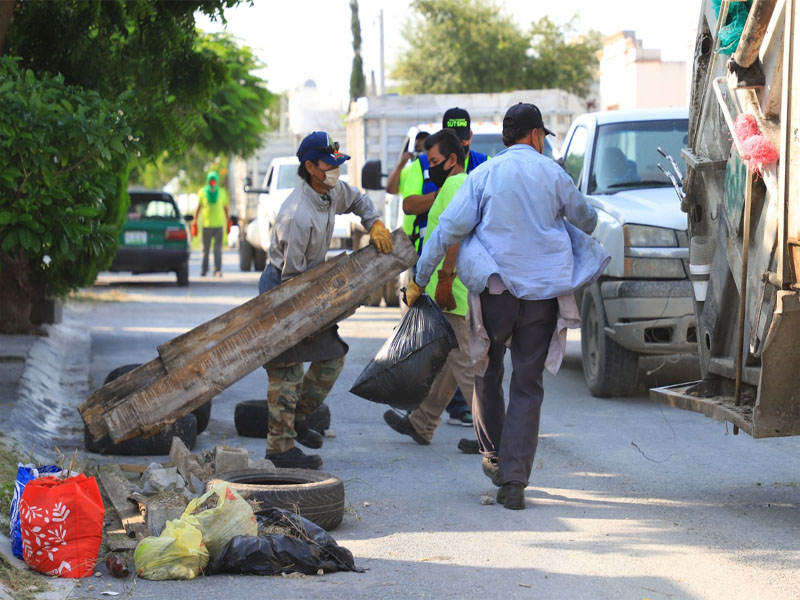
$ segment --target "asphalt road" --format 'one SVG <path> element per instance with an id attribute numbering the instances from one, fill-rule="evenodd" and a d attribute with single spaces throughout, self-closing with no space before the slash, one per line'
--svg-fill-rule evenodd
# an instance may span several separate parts
<path id="1" fill-rule="evenodd" d="M 212 599 L 262 596 L 297 598 L 568 598 L 572 599 L 743 598 L 798 599 L 800 591 L 800 438 L 754 440 L 703 416 L 650 403 L 643 387 L 635 397 L 610 400 L 590 397 L 582 378 L 578 335 L 571 335 L 566 361 L 557 377 L 546 375 L 541 437 L 524 511 L 509 511 L 498 505 L 481 505 L 481 495 L 494 495 L 495 489 L 481 472 L 479 458 L 456 450 L 457 439 L 473 434 L 470 429 L 442 424 L 427 448 L 391 431 L 381 419 L 385 408 L 349 394 L 348 388 L 400 319 L 398 308 L 363 308 L 341 325 L 341 333 L 351 346 L 346 366 L 328 401 L 336 434 L 321 450 L 325 468 L 346 482 L 347 508 L 343 524 L 332 535 L 353 552 L 364 573 L 339 573 L 320 577 L 284 578 L 213 576 L 186 582 L 123 582 L 98 579 L 95 591 L 77 587 L 70 598 L 95 597 L 102 590 L 128 591 L 133 598 Z M 200 279 L 197 256 L 192 260 L 190 288 L 176 288 L 173 275 L 136 276 L 103 273 L 84 299 L 67 306 L 67 319 L 90 329 L 92 336 L 92 388 L 99 386 L 112 367 L 154 359 L 157 345 L 251 298 L 256 290 L 258 273 L 239 273 L 234 253 L 226 253 L 223 279 Z M 264 440 L 237 438 L 233 423 L 234 405 L 241 400 L 266 397 L 266 375 L 259 369 L 215 397 L 211 425 L 199 438 L 197 452 L 221 442 L 247 447 L 252 459 L 264 456 Z M 650 384 L 679 380 L 686 373 L 672 365 L 650 360 Z"/>

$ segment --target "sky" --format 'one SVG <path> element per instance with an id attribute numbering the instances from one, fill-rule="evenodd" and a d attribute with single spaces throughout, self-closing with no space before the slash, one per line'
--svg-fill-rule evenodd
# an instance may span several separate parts
<path id="1" fill-rule="evenodd" d="M 319 88 L 341 99 L 346 107 L 353 54 L 349 0 L 254 0 L 252 7 L 244 4 L 226 11 L 227 26 L 225 30 L 250 47 L 267 67 L 258 74 L 267 80 L 269 89 L 276 92 L 288 91 L 313 78 Z M 539 0 L 495 0 L 497 4 L 525 30 L 531 22 L 547 15 L 557 22 L 564 22 L 577 14 L 579 32 L 593 28 L 605 35 L 624 30 L 633 30 L 646 48 L 662 50 L 662 60 L 691 60 L 694 34 L 699 18 L 701 0 L 673 0 L 669 2 L 656 2 L 652 0 L 559 0 L 555 2 Z M 368 86 L 373 72 L 380 86 L 380 41 L 379 12 L 383 10 L 384 30 L 384 60 L 386 76 L 407 45 L 403 37 L 403 25 L 411 13 L 408 0 L 358 0 L 362 37 L 362 53 Z M 200 14 L 196 23 L 204 31 L 219 31 L 223 29 L 219 22 L 212 23 Z"/>

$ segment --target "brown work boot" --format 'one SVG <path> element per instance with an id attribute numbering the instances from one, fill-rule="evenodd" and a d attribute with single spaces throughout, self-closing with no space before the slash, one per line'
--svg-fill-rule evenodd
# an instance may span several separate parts
<path id="1" fill-rule="evenodd" d="M 504 505 L 505 509 L 520 510 L 525 508 L 524 490 L 526 486 L 521 482 L 515 481 L 511 481 L 503 484 L 498 491 L 496 498 L 498 503 Z"/>
<path id="2" fill-rule="evenodd" d="M 482 468 L 483 472 L 492 482 L 495 486 L 500 487 L 500 480 L 498 459 L 493 457 L 482 457 Z"/>

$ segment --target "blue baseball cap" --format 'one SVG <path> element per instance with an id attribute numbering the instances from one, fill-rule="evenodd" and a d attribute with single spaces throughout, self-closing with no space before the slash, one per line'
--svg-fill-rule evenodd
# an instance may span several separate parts
<path id="1" fill-rule="evenodd" d="M 315 161 L 322 160 L 327 163 L 334 166 L 338 166 L 351 158 L 339 151 L 339 143 L 333 141 L 329 135 L 325 132 L 313 132 L 305 137 L 298 148 L 297 155 L 298 159 L 302 163 L 307 160 Z"/>

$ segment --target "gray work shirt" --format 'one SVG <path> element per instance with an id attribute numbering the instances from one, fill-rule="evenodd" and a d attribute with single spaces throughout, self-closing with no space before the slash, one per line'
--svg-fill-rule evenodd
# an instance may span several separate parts
<path id="1" fill-rule="evenodd" d="M 378 214 L 368 196 L 339 180 L 335 187 L 328 192 L 326 200 L 306 182 L 295 188 L 283 203 L 278 212 L 272 231 L 268 257 L 270 263 L 281 272 L 281 281 L 285 281 L 323 262 L 330 245 L 334 228 L 334 221 L 337 214 L 353 213 L 361 217 L 361 223 L 368 231 L 379 218 Z"/>

